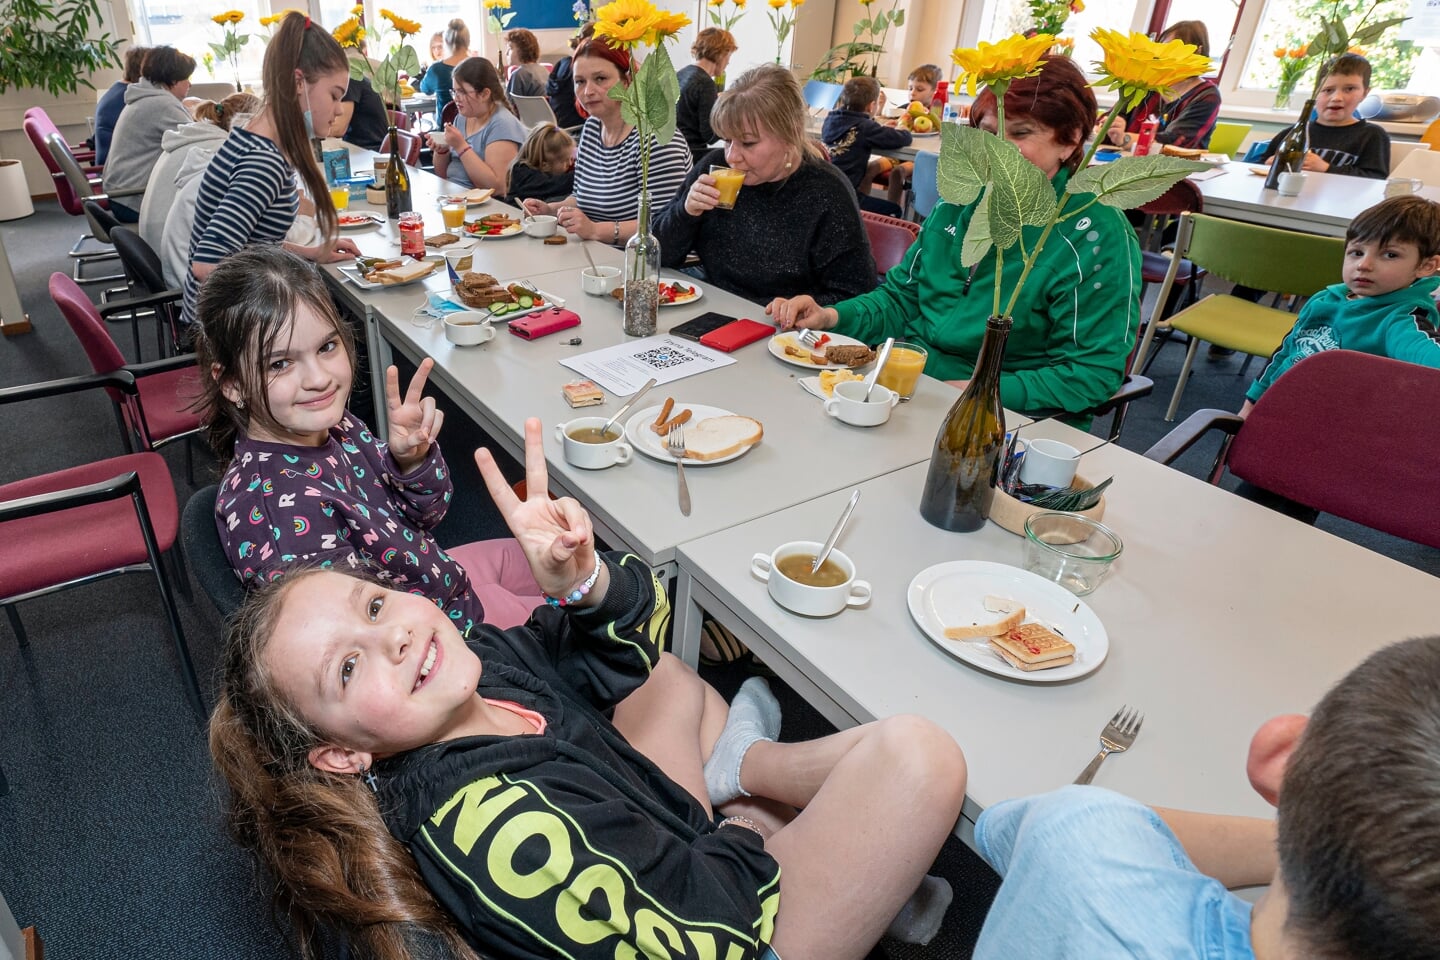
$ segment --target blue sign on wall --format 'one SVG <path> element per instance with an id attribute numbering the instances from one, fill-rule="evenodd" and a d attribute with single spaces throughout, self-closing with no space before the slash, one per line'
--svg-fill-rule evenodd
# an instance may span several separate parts
<path id="1" fill-rule="evenodd" d="M 508 29 L 556 29 L 577 28 L 578 24 L 574 17 L 573 0 L 516 0 L 512 8 L 516 14 L 509 24 Z"/>

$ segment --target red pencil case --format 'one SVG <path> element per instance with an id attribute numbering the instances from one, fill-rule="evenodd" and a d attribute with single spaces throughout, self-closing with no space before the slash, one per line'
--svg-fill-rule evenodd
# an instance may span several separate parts
<path id="1" fill-rule="evenodd" d="M 546 310 L 509 322 L 509 329 L 511 333 L 528 340 L 533 340 L 581 324 L 581 318 L 571 310 L 558 307 L 552 307 Z"/>
<path id="2" fill-rule="evenodd" d="M 728 353 L 754 342 L 772 337 L 777 333 L 776 327 L 749 319 L 738 319 L 700 337 L 698 342 L 708 347 Z"/>

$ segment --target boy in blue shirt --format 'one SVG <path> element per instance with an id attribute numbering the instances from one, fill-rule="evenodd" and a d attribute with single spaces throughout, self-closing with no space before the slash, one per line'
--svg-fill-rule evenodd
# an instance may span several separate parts
<path id="1" fill-rule="evenodd" d="M 1388 199 L 1362 212 L 1348 226 L 1341 283 L 1330 286 L 1310 298 L 1301 310 L 1296 323 L 1248 391 L 1240 415 L 1245 416 L 1268 387 L 1296 363 L 1312 354 L 1331 349 L 1347 349 L 1440 368 L 1440 317 L 1434 298 L 1440 279 L 1440 205 L 1418 196 L 1409 195 Z"/>
<path id="2" fill-rule="evenodd" d="M 1253 787 L 1279 810 L 1276 822 L 1155 809 L 1102 789 L 1072 786 L 1040 797 L 1002 802 L 984 811 L 975 828 L 978 851 L 1005 877 L 973 954 L 976 960 L 1137 957 L 1257 960 L 1388 960 L 1436 958 L 1440 908 L 1440 691 L 1440 635 L 1404 641 L 1376 652 L 1329 691 L 1309 719 L 1289 715 L 1266 722 L 1251 741 L 1247 768 Z M 1254 906 L 1229 893 L 1227 888 L 1269 882 L 1269 888 Z"/>

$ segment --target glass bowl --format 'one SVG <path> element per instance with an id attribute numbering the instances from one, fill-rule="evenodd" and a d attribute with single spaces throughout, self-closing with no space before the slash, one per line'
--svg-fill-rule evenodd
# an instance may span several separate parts
<path id="1" fill-rule="evenodd" d="M 1032 515 L 1025 520 L 1024 568 L 1065 587 L 1078 596 L 1088 595 L 1100 585 L 1123 550 L 1123 542 L 1112 530 L 1097 521 L 1079 514 L 1049 511 Z"/>

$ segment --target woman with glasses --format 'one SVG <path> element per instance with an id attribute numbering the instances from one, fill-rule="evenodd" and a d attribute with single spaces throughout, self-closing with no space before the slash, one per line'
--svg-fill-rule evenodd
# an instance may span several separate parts
<path id="1" fill-rule="evenodd" d="M 457 124 L 446 124 L 443 134 L 431 133 L 428 138 L 434 154 L 435 172 L 463 187 L 490 188 L 503 195 L 507 188 L 507 172 L 526 138 L 526 130 L 513 113 L 495 67 L 484 57 L 470 57 L 455 67 L 452 77 L 452 96 L 458 108 Z"/>

